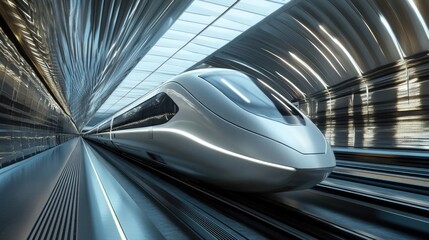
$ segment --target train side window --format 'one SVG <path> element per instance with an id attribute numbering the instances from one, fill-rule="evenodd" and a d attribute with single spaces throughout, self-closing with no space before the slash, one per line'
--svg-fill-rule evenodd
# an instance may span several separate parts
<path id="1" fill-rule="evenodd" d="M 145 127 L 163 124 L 169 121 L 178 111 L 178 107 L 170 97 L 165 93 L 160 93 L 144 102 L 123 114 L 113 119 L 113 123 L 112 130 L 121 130 L 134 128 Z"/>

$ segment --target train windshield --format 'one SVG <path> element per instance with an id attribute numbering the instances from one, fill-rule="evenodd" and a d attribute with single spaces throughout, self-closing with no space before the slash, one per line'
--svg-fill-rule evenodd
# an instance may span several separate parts
<path id="1" fill-rule="evenodd" d="M 229 72 L 220 74 L 214 73 L 202 74 L 200 76 L 218 89 L 235 103 L 244 109 L 252 113 L 274 120 L 289 124 L 302 125 L 304 124 L 304 119 L 297 109 L 277 91 L 266 83 L 261 80 L 253 78 L 238 72 Z"/>

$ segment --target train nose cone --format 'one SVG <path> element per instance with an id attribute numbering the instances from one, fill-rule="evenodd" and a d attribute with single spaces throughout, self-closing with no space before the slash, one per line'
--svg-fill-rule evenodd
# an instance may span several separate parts
<path id="1" fill-rule="evenodd" d="M 312 122 L 308 121 L 305 125 L 292 126 L 288 125 L 282 125 L 278 123 L 274 123 L 269 127 L 274 127 L 270 131 L 269 135 L 271 139 L 281 143 L 297 151 L 302 154 L 322 154 L 326 153 L 327 147 L 327 143 L 323 135 L 320 131 Z M 276 125 L 275 127 L 272 125 Z"/>

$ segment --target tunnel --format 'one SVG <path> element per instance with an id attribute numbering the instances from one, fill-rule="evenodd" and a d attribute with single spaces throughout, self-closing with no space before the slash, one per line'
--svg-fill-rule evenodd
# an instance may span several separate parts
<path id="1" fill-rule="evenodd" d="M 0 0 L 0 239 L 425 239 L 429 230 L 429 0 L 165 0 L 161 1 L 77 0 Z"/>

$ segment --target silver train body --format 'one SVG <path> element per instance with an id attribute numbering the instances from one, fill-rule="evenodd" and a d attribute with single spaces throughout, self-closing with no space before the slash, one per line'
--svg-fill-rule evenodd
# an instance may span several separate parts
<path id="1" fill-rule="evenodd" d="M 87 134 L 87 137 L 116 149 L 147 159 L 159 162 L 170 168 L 192 177 L 230 190 L 252 192 L 265 192 L 303 189 L 312 187 L 326 178 L 335 166 L 335 158 L 330 146 L 322 134 L 312 122 L 274 89 L 260 79 L 254 79 L 237 71 L 224 69 L 205 69 L 184 73 L 168 81 L 135 103 L 122 110 Z"/>

